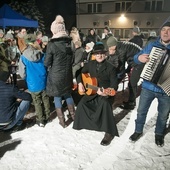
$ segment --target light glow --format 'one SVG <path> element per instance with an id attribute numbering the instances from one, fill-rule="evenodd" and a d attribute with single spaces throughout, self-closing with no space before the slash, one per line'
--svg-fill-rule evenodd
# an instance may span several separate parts
<path id="1" fill-rule="evenodd" d="M 126 18 L 124 14 L 121 14 L 120 18 L 119 16 L 119 21 L 121 22 L 125 22 Z"/>

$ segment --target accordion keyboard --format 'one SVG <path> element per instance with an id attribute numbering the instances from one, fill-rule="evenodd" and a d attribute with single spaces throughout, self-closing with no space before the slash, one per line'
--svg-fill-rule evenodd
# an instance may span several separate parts
<path id="1" fill-rule="evenodd" d="M 157 69 L 160 62 L 162 58 L 166 53 L 166 50 L 160 48 L 154 47 L 153 47 L 150 54 L 149 53 L 149 58 L 150 58 L 149 62 L 146 63 L 140 76 L 142 78 L 146 80 L 151 81 L 155 73 L 156 69 Z"/>

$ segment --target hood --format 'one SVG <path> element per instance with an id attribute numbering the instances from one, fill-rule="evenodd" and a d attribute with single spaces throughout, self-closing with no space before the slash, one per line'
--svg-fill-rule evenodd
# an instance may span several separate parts
<path id="1" fill-rule="evenodd" d="M 26 50 L 24 50 L 23 54 L 25 58 L 26 58 L 30 61 L 35 62 L 39 61 L 41 59 L 42 53 L 41 51 L 34 48 L 30 45 L 29 45 Z"/>
<path id="2" fill-rule="evenodd" d="M 170 44 L 167 44 L 167 45 L 163 43 L 162 42 L 160 36 L 157 36 L 159 37 L 155 40 L 157 41 L 151 42 L 152 45 L 156 47 L 170 50 Z"/>

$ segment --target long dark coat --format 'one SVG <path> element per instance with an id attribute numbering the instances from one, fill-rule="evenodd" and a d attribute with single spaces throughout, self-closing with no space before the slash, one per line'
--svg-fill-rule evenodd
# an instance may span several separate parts
<path id="1" fill-rule="evenodd" d="M 72 71 L 73 53 L 71 47 L 71 39 L 68 37 L 64 37 L 60 38 L 53 39 L 48 43 L 47 47 L 46 56 L 44 62 L 45 66 L 48 67 L 49 70 L 47 78 L 47 82 L 46 91 L 49 96 L 62 96 L 68 93 L 71 93 L 72 91 L 72 82 L 73 80 Z"/>
<path id="2" fill-rule="evenodd" d="M 82 98 L 78 104 L 75 115 L 75 119 L 74 121 L 73 128 L 78 130 L 83 129 L 93 130 L 106 132 L 113 135 L 114 136 L 118 136 L 118 133 L 113 114 L 112 105 L 114 97 L 106 97 L 95 94 L 90 96 L 86 95 L 82 97 Z M 91 78 L 92 77 L 96 77 L 98 82 L 98 86 L 101 87 L 106 88 L 110 87 L 115 89 L 116 90 L 118 85 L 117 82 L 116 70 L 115 69 L 111 64 L 106 61 L 105 61 L 99 65 L 98 65 L 96 60 L 92 60 L 94 61 L 89 61 L 89 63 L 84 66 L 81 72 L 84 73 L 90 73 Z M 81 82 L 81 76 L 78 76 L 77 83 Z M 97 72 L 96 68 L 100 68 Z"/>

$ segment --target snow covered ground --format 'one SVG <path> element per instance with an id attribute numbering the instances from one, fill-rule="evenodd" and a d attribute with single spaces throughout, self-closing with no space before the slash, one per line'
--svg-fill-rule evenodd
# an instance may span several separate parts
<path id="1" fill-rule="evenodd" d="M 117 124 L 120 137 L 115 137 L 109 146 L 103 146 L 99 144 L 105 134 L 101 132 L 82 130 L 78 131 L 71 128 L 73 124 L 64 129 L 59 125 L 57 117 L 43 128 L 39 127 L 36 125 L 18 132 L 10 134 L 6 134 L 0 133 L 0 170 L 73 170 L 170 170 L 170 136 L 169 132 L 165 137 L 165 143 L 164 147 L 158 147 L 155 145 L 154 136 L 155 121 L 157 114 L 156 109 L 157 105 L 157 101 L 155 100 L 150 108 L 143 136 L 135 143 L 129 142 L 129 137 L 134 131 L 135 120 L 137 111 L 136 112 L 137 107 L 132 111 L 126 114 Z M 117 107 L 113 112 L 115 116 L 124 111 Z M 137 106 L 138 102 L 139 98 L 137 98 Z"/>

